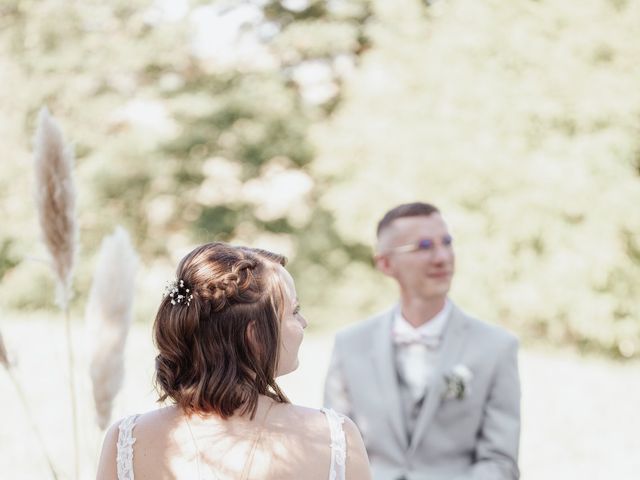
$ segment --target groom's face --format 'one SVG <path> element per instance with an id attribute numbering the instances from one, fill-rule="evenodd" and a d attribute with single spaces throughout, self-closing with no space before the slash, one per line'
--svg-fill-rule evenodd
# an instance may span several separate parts
<path id="1" fill-rule="evenodd" d="M 382 272 L 396 280 L 404 294 L 427 300 L 447 297 L 454 271 L 455 259 L 451 237 L 446 224 L 439 212 L 426 216 L 418 216 L 397 218 L 381 232 L 378 241 L 378 254 L 376 258 L 376 265 Z"/>

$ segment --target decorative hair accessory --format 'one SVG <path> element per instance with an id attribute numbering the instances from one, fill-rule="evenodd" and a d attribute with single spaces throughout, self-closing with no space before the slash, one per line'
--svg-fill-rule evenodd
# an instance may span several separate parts
<path id="1" fill-rule="evenodd" d="M 171 305 L 181 304 L 185 304 L 188 308 L 193 297 L 189 288 L 186 288 L 183 280 L 179 279 L 173 281 L 168 283 L 165 289 L 164 297 L 171 297 Z"/>

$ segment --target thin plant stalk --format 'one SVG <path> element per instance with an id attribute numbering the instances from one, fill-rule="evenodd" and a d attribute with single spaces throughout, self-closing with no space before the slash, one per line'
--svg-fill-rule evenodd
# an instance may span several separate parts
<path id="1" fill-rule="evenodd" d="M 44 242 L 51 255 L 51 265 L 57 278 L 57 302 L 64 315 L 68 350 L 69 384 L 70 388 L 74 445 L 74 465 L 75 479 L 79 480 L 79 462 L 78 417 L 74 376 L 75 370 L 69 310 L 69 303 L 72 291 L 71 287 L 76 253 L 78 232 L 75 209 L 76 205 L 76 197 L 73 179 L 73 150 L 65 144 L 61 129 L 44 106 L 38 115 L 38 126 L 35 138 L 35 147 L 34 158 L 36 182 L 36 201 Z"/>
<path id="2" fill-rule="evenodd" d="M 22 387 L 13 373 L 12 367 L 9 361 L 1 334 L 0 335 L 0 363 L 4 366 L 9 378 L 15 389 L 18 395 L 18 397 L 24 409 L 30 427 L 40 447 L 48 466 L 50 472 L 54 480 L 58 480 L 58 476 L 50 456 L 49 455 L 44 441 L 37 427 L 37 424 L 32 414 Z"/>
<path id="3" fill-rule="evenodd" d="M 65 323 L 65 330 L 66 334 L 69 372 L 69 385 L 71 402 L 73 439 L 74 451 L 74 469 L 75 477 L 73 478 L 79 479 L 79 453 L 78 416 L 78 412 L 76 396 L 75 379 L 75 363 L 73 349 L 72 335 L 70 314 L 68 305 L 65 305 L 64 309 Z"/>
<path id="4" fill-rule="evenodd" d="M 46 446 L 42 437 L 38 429 L 37 424 L 28 406 L 24 392 L 21 387 L 20 384 L 15 377 L 10 369 L 7 370 L 9 377 L 17 392 L 24 409 L 27 418 L 31 429 L 41 449 L 48 466 L 50 473 L 54 480 L 58 480 L 59 478 L 49 454 L 48 454 Z"/>

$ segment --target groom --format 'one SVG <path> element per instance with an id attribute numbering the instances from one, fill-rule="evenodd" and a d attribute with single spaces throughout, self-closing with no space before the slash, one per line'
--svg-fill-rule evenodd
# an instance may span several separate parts
<path id="1" fill-rule="evenodd" d="M 337 335 L 325 387 L 325 404 L 352 418 L 362 432 L 370 459 L 375 480 L 514 480 L 520 478 L 517 463 L 520 427 L 520 390 L 517 360 L 518 342 L 514 336 L 500 328 L 470 317 L 447 298 L 454 270 L 454 255 L 451 235 L 437 207 L 423 203 L 411 203 L 398 206 L 389 211 L 378 224 L 375 262 L 378 270 L 397 281 L 400 293 L 400 303 L 387 311 L 346 329 Z"/>

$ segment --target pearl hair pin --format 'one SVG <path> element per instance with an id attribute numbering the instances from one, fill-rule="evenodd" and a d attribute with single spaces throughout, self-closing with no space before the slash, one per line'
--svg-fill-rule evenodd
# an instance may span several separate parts
<path id="1" fill-rule="evenodd" d="M 193 296 L 189 288 L 186 288 L 183 279 L 177 279 L 173 281 L 168 283 L 165 289 L 164 297 L 171 297 L 171 305 L 184 304 L 188 307 L 190 303 L 193 298 Z"/>

